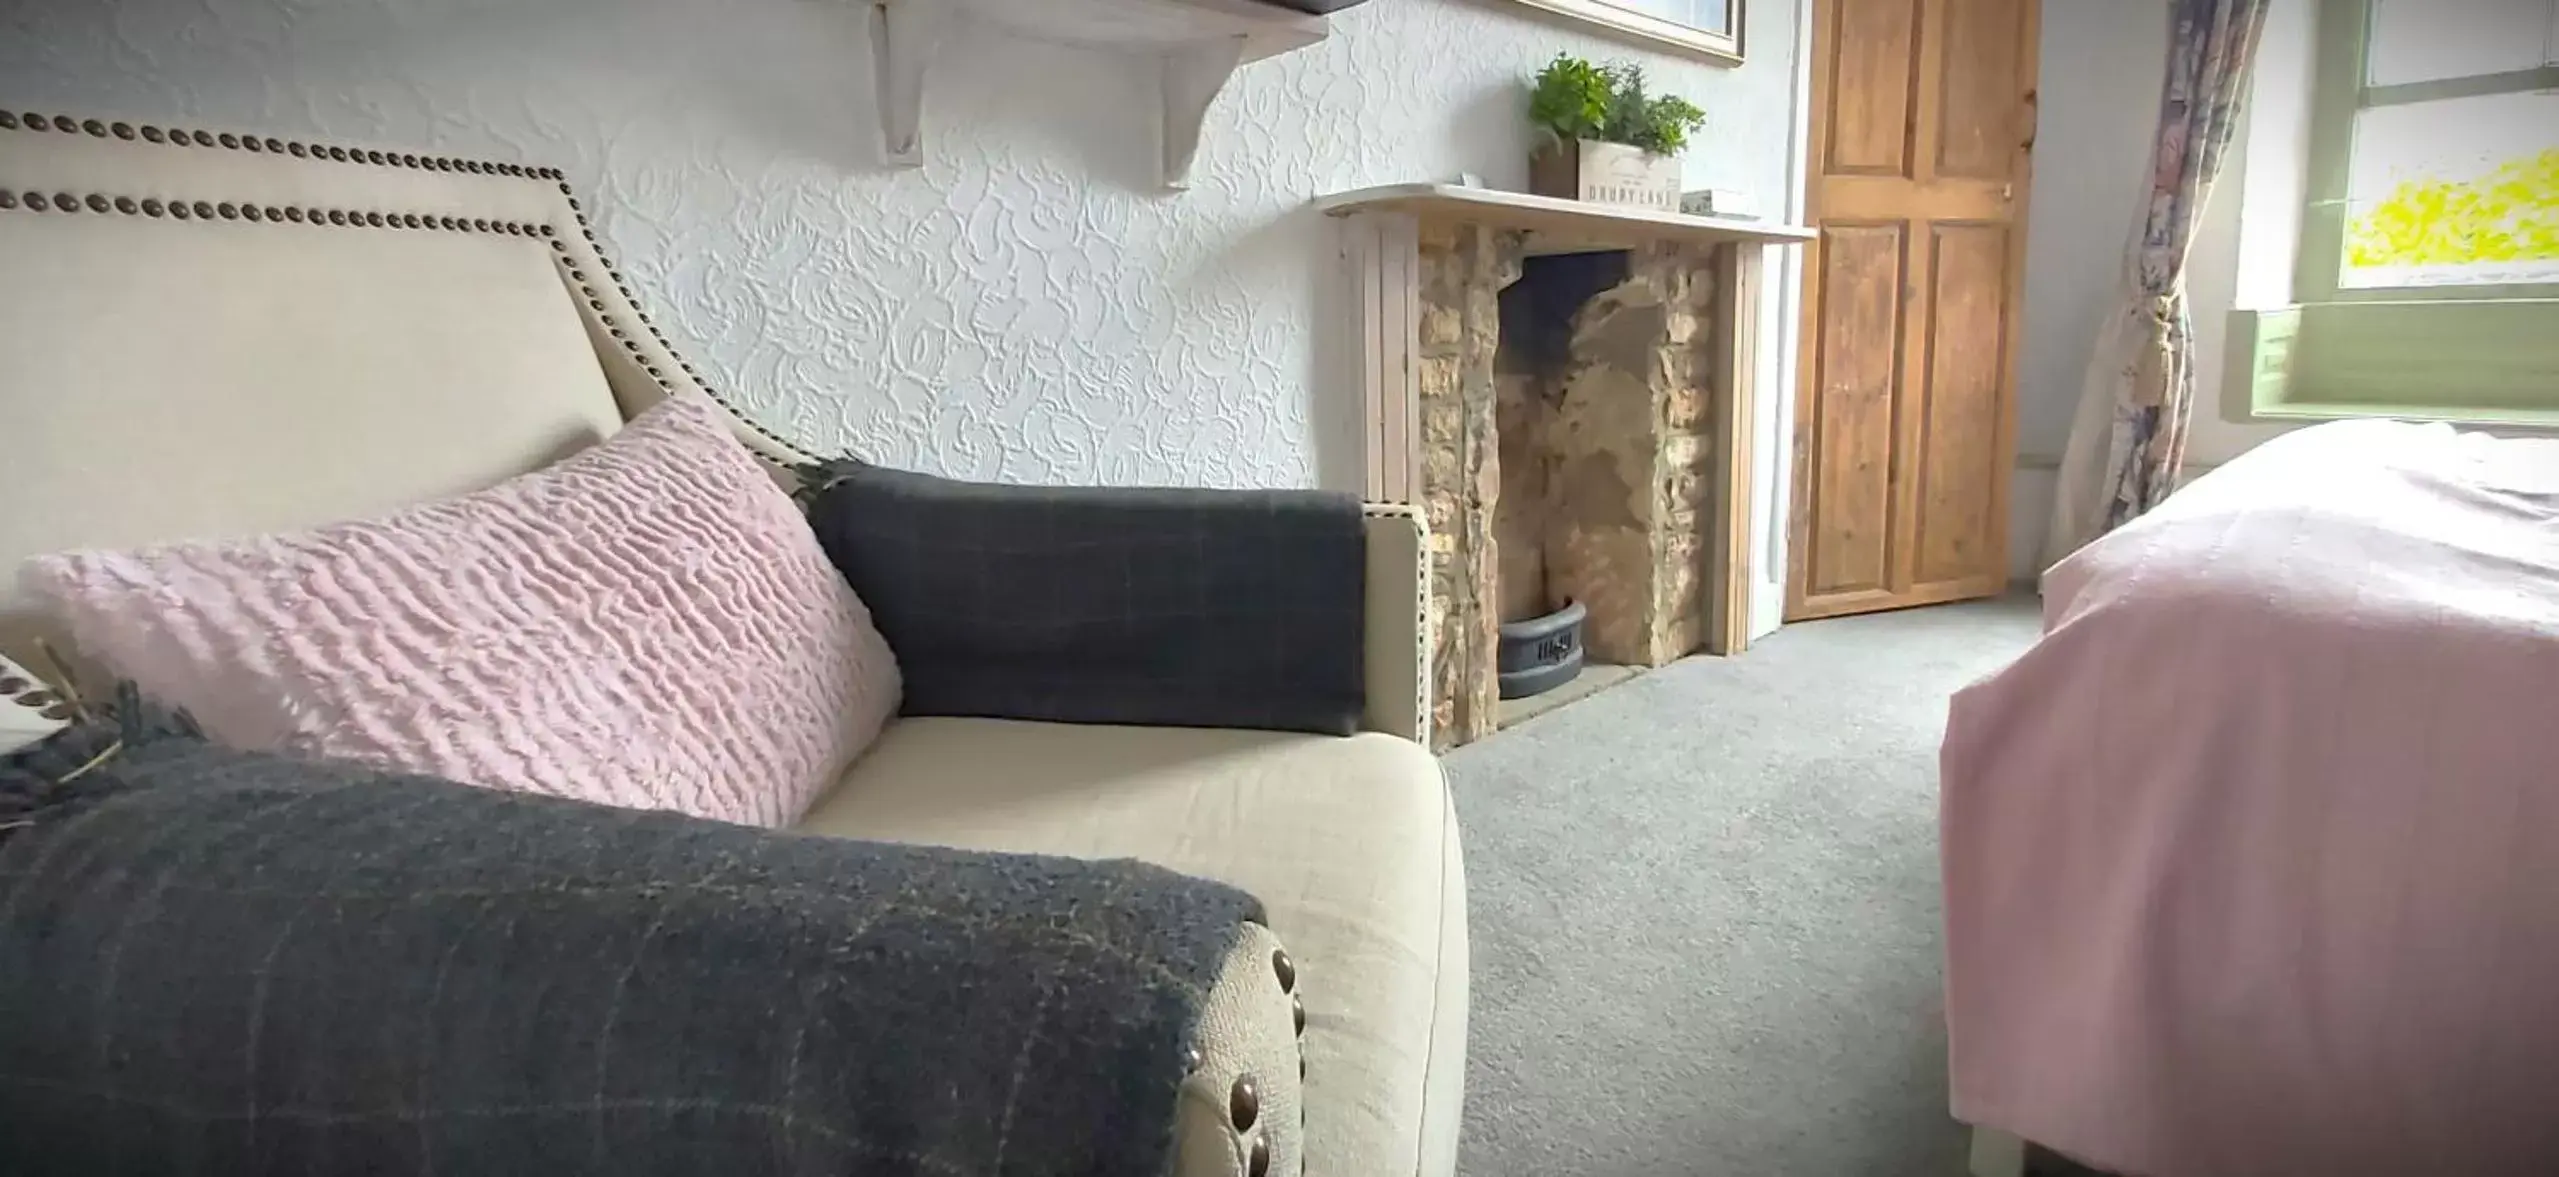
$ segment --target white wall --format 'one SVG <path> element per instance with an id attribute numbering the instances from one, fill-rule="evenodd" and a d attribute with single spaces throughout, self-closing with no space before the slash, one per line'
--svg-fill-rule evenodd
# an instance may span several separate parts
<path id="1" fill-rule="evenodd" d="M 2167 15 L 2162 5 L 2111 0 L 2044 0 L 2041 121 L 2036 148 L 2019 387 L 2019 463 L 2012 493 L 2011 572 L 2032 577 L 2051 511 L 2052 490 L 2098 327 L 2112 303 L 2148 176 L 2166 48 Z M 2187 280 L 2198 367 L 2195 412 L 2189 435 L 2189 469 L 2215 466 L 2282 430 L 2278 427 L 2234 424 L 2223 419 L 2222 385 L 2227 319 L 2234 306 L 2265 307 L 2289 302 L 2293 241 L 2298 225 L 2316 0 L 2274 0 L 2247 119 L 2224 165 L 2223 180 L 2196 231 Z"/>
<path id="2" fill-rule="evenodd" d="M 926 167 L 902 172 L 879 167 L 862 8 L 840 0 L 0 0 L 0 104 L 434 148 L 565 167 L 647 304 L 713 380 L 770 425 L 810 445 L 941 472 L 1029 481 L 1254 485 L 1354 484 L 1353 389 L 1333 229 L 1305 203 L 1324 192 L 1473 171 L 1504 187 L 1525 180 L 1519 81 L 1557 51 L 1642 61 L 1712 118 L 1688 159 L 1691 184 L 1742 187 L 1779 209 L 1787 186 L 1797 6 L 1790 0 L 1751 3 L 1748 65 L 1733 71 L 1646 52 L 1499 0 L 1379 0 L 1339 16 L 1325 46 L 1246 67 L 1212 113 L 1191 192 L 1167 195 L 1152 183 L 1154 70 L 1113 55 L 970 29 L 944 50 L 926 102 Z"/>

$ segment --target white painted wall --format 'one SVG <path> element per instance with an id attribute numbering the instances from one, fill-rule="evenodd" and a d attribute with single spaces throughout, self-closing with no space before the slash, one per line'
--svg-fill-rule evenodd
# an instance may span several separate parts
<path id="1" fill-rule="evenodd" d="M 879 166 L 862 8 L 837 0 L 6 0 L 0 3 L 0 105 L 261 129 L 485 155 L 565 167 L 651 310 L 715 381 L 770 425 L 812 446 L 966 477 L 1226 486 L 1355 485 L 1355 399 L 1333 226 L 1306 206 L 1324 192 L 1473 171 L 1504 187 L 1525 181 L 1521 79 L 1558 51 L 1640 61 L 1712 117 L 1687 161 L 1690 182 L 1747 188 L 1776 209 L 1788 187 L 1797 14 L 1793 0 L 1757 0 L 1748 13 L 1749 64 L 1735 71 L 1645 51 L 1502 0 L 1378 0 L 1337 17 L 1327 45 L 1247 67 L 1212 112 L 1192 191 L 1168 195 L 1152 183 L 1154 69 L 1111 54 L 966 29 L 944 50 L 927 99 L 926 167 L 892 172 Z"/>
<path id="2" fill-rule="evenodd" d="M 2042 117 L 2036 149 L 2019 388 L 2019 463 L 2012 493 L 2011 572 L 2031 578 L 2050 515 L 2053 486 L 2099 323 L 2111 304 L 2146 186 L 2166 49 L 2167 16 L 2163 6 L 2114 0 L 2045 0 L 2043 12 Z M 2189 437 L 2189 468 L 2216 466 L 2280 431 L 2281 427 L 2235 424 L 2224 419 L 2222 379 L 2228 314 L 2235 306 L 2264 307 L 2288 303 L 2306 148 L 2316 0 L 2274 0 L 2246 121 L 2225 165 L 2224 178 L 2196 233 L 2188 274 L 2198 367 L 2196 410 Z"/>

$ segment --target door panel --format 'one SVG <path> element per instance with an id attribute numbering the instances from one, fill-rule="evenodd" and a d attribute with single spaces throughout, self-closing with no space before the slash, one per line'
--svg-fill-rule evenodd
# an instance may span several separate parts
<path id="1" fill-rule="evenodd" d="M 1812 485 L 1814 525 L 1804 553 L 1811 590 L 1825 595 L 1884 591 L 1891 562 L 1892 464 L 1899 425 L 1894 416 L 1899 354 L 1890 350 L 1852 345 L 1861 340 L 1897 336 L 1905 276 L 1904 225 L 1883 223 L 1826 225 L 1820 279 L 1819 338 L 1851 345 L 1817 350 L 1815 377 L 1822 389 L 1813 421 L 1814 446 L 1827 457 Z"/>
<path id="2" fill-rule="evenodd" d="M 1937 175 L 2001 181 L 2010 180 L 2014 153 L 2022 141 L 2019 66 L 2025 49 L 2020 36 L 2025 24 L 2020 10 L 2030 0 L 1968 0 L 1948 5 L 1946 27 L 1936 72 L 1944 81 L 1937 128 Z"/>
<path id="3" fill-rule="evenodd" d="M 2004 554 L 1985 551 L 1983 546 L 2006 522 L 1993 515 L 1990 489 L 2001 481 L 2001 464 L 2011 460 L 1997 443 L 2001 435 L 2001 357 L 2005 356 L 2008 319 L 1999 306 L 2009 265 L 2010 232 L 2006 225 L 1940 223 L 1933 226 L 1930 247 L 1930 321 L 1927 334 L 1928 363 L 1921 397 L 1914 588 L 1923 592 L 1968 586 L 1995 593 L 2000 581 L 1975 586 L 1993 555 L 2004 565 Z"/>
<path id="4" fill-rule="evenodd" d="M 2034 97 L 2037 0 L 1825 0 L 1816 6 L 1811 218 L 1822 234 L 1808 249 L 1788 607 L 1790 620 L 1991 595 L 2005 587 L 2007 498 L 2013 446 L 2014 369 Z"/>
<path id="5" fill-rule="evenodd" d="M 1829 59 L 1833 93 L 1842 95 L 1824 157 L 1831 173 L 1907 176 L 1911 168 L 1909 135 L 1911 83 L 1919 67 L 1918 52 L 1923 0 L 1827 0 L 1825 6 L 1843 32 L 1839 51 Z"/>

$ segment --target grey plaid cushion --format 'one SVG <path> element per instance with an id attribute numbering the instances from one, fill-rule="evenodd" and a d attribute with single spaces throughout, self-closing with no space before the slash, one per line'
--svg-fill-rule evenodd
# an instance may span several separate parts
<path id="1" fill-rule="evenodd" d="M 905 715 L 951 715 L 1117 724 L 1262 728 L 1340 734 L 1356 732 L 1364 707 L 1365 531 L 1359 503 L 1353 497 L 1316 492 L 1032 487 L 969 483 L 848 462 L 826 468 L 809 513 L 821 543 L 866 605 L 901 664 Z"/>
<path id="2" fill-rule="evenodd" d="M 765 1174 L 1146 1174 L 1167 1172 L 1179 1086 L 1206 989 L 1259 903 L 1239 891 L 1131 862 L 1096 863 L 833 840 L 472 788 L 352 766 L 229 751 L 148 716 L 79 726 L 0 764 L 0 1174 L 502 1174 L 754 1177 Z"/>

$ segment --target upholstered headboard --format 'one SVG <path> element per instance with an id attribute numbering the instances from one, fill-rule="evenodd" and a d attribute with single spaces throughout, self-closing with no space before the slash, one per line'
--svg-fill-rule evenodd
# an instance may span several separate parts
<path id="1" fill-rule="evenodd" d="M 36 631 L 11 570 L 38 551 L 254 532 L 355 517 L 496 482 L 594 441 L 665 396 L 710 391 L 634 304 L 557 170 L 42 112 L 0 109 L 0 271 L 10 279 L 0 316 L 0 653 L 23 656 Z M 807 456 L 739 416 L 739 434 L 778 466 Z"/>

